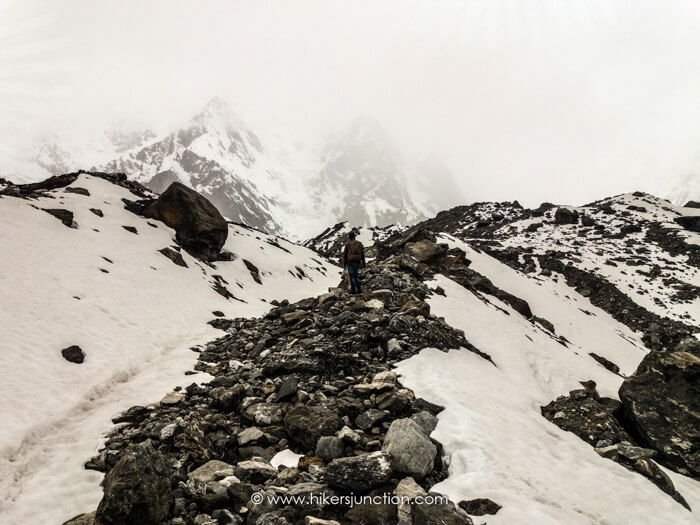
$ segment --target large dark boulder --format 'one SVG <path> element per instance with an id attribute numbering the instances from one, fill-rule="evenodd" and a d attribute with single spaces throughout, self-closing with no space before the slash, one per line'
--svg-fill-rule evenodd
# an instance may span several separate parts
<path id="1" fill-rule="evenodd" d="M 558 207 L 556 211 L 554 217 L 555 223 L 560 225 L 567 224 L 574 224 L 578 223 L 579 215 L 577 211 L 562 207 Z"/>
<path id="2" fill-rule="evenodd" d="M 228 235 L 228 226 L 226 221 L 216 208 L 202 195 L 178 182 L 173 182 L 159 198 L 145 208 L 144 215 L 149 218 L 160 220 L 176 231 L 176 239 L 182 247 L 195 257 L 207 261 L 212 261 L 217 259 Z"/>
<path id="3" fill-rule="evenodd" d="M 690 231 L 696 232 L 700 232 L 700 215 L 696 216 L 680 216 L 675 218 L 674 221 L 681 226 L 686 229 Z"/>
<path id="4" fill-rule="evenodd" d="M 173 493 L 171 487 L 170 471 L 162 454 L 154 450 L 149 440 L 133 447 L 126 452 L 104 479 L 104 496 L 98 507 L 95 518 L 96 525 L 156 524 L 166 520 L 170 517 L 173 500 Z"/>
<path id="5" fill-rule="evenodd" d="M 679 472 L 696 478 L 700 478 L 700 342 L 694 338 L 686 338 L 672 350 L 652 350 L 642 361 L 635 373 L 624 381 L 618 393 L 624 407 L 626 417 L 644 445 L 658 451 L 657 461 Z"/>

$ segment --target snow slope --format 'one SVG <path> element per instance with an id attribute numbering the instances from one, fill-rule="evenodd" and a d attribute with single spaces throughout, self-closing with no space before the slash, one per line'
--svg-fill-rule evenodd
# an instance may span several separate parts
<path id="1" fill-rule="evenodd" d="M 101 496 L 100 473 L 83 470 L 82 462 L 96 451 L 100 434 L 111 427 L 110 419 L 130 405 L 154 403 L 172 388 L 205 379 L 207 375 L 183 376 L 197 355 L 189 348 L 208 341 L 222 334 L 207 324 L 216 309 L 231 317 L 262 315 L 273 298 L 295 300 L 321 293 L 338 283 L 339 270 L 306 248 L 243 227 L 231 225 L 225 249 L 238 256 L 232 261 L 207 265 L 182 252 L 188 269 L 176 265 L 156 250 L 174 245 L 174 232 L 160 222 L 148 221 L 125 210 L 121 198 L 134 199 L 129 191 L 104 180 L 83 174 L 71 186 L 88 189 L 90 197 L 55 189 L 50 196 L 30 200 L 0 197 L 0 220 L 4 226 L 0 241 L 0 334 L 0 398 L 4 400 L 0 408 L 0 523 L 59 523 L 80 512 L 94 509 Z M 70 228 L 39 208 L 64 208 L 73 211 L 77 229 Z M 59 350 L 77 343 L 86 353 L 85 363 L 75 365 L 63 359 Z M 226 299 L 212 289 L 216 274 L 225 280 L 225 286 L 237 299 Z M 262 285 L 255 282 L 243 259 L 259 267 Z M 103 217 L 96 216 L 89 208 L 101 209 Z M 123 226 L 136 227 L 137 235 L 126 230 Z"/>
<path id="2" fill-rule="evenodd" d="M 523 274 L 447 235 L 442 239 L 465 250 L 473 268 L 493 281 L 495 285 L 528 301 L 535 315 L 548 319 L 571 343 L 565 348 L 546 332 L 494 297 L 481 298 L 442 275 L 433 282 L 446 290 L 446 297 L 435 295 L 429 300 L 432 312 L 445 318 L 450 325 L 464 330 L 471 343 L 492 356 L 496 366 L 465 350 L 427 349 L 397 366 L 403 384 L 418 395 L 445 406 L 433 436 L 443 444 L 450 459 L 449 477 L 434 488 L 456 500 L 488 497 L 504 506 L 498 514 L 476 520 L 490 524 L 621 524 L 697 523 L 700 506 L 700 483 L 667 470 L 668 474 L 695 512 L 689 512 L 643 477 L 599 456 L 589 445 L 571 433 L 561 430 L 541 416 L 540 407 L 580 386 L 577 381 L 594 379 L 602 396 L 615 397 L 623 379 L 604 368 L 588 355 L 592 351 L 618 364 L 623 374 L 631 374 L 646 352 L 639 336 L 562 283 L 550 278 Z"/>
<path id="3" fill-rule="evenodd" d="M 561 262 L 604 278 L 630 297 L 635 303 L 653 313 L 678 321 L 693 323 L 700 317 L 700 297 L 697 293 L 700 282 L 698 263 L 690 260 L 700 244 L 700 234 L 682 228 L 674 219 L 680 216 L 696 213 L 695 209 L 678 207 L 665 200 L 646 194 L 636 193 L 614 196 L 580 207 L 551 205 L 547 210 L 528 210 L 510 203 L 479 203 L 446 211 L 425 223 L 435 232 L 442 231 L 476 244 L 482 243 L 490 249 L 504 252 L 510 250 L 520 254 L 520 264 L 524 266 L 523 253 L 535 259 L 556 252 Z M 560 207 L 579 213 L 579 219 L 574 224 L 557 224 L 554 217 Z"/>

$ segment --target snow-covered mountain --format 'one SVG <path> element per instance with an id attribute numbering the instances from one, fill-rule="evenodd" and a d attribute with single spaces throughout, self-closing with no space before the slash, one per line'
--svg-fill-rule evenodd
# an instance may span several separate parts
<path id="1" fill-rule="evenodd" d="M 697 371 L 700 349 L 696 336 L 700 322 L 700 212 L 640 193 L 620 195 L 581 207 L 549 205 L 529 211 L 516 202 L 461 205 L 408 228 L 359 228 L 360 238 L 374 254 L 363 273 L 364 294 L 348 295 L 339 268 L 311 249 L 217 218 L 227 236 L 220 255 L 207 263 L 190 255 L 183 237 L 150 211 L 158 200 L 139 184 L 110 175 L 81 173 L 26 187 L 0 183 L 0 285 L 0 363 L 4 372 L 0 409 L 0 521 L 7 524 L 58 523 L 85 512 L 73 525 L 111 522 L 184 523 L 321 523 L 317 519 L 348 523 L 561 524 L 697 524 L 700 505 L 697 454 Z M 346 506 L 272 499 L 310 495 L 406 495 L 415 503 Z M 352 226 L 340 222 L 307 244 L 334 255 Z M 427 490 L 450 499 L 417 504 Z"/>
<path id="2" fill-rule="evenodd" d="M 403 159 L 378 124 L 370 119 L 359 119 L 346 130 L 316 146 L 299 146 L 287 138 L 272 136 L 264 140 L 236 116 L 230 105 L 215 97 L 189 122 L 173 132 L 142 147 L 131 150 L 101 167 L 105 171 L 123 172 L 157 192 L 163 191 L 172 181 L 180 181 L 207 196 L 223 214 L 232 220 L 274 233 L 282 232 L 297 238 L 308 238 L 330 223 L 346 220 L 357 226 L 386 226 L 390 224 L 411 224 L 438 211 L 448 195 L 453 205 L 460 199 L 448 171 L 433 158 L 413 164 Z"/>
<path id="3" fill-rule="evenodd" d="M 86 142 L 79 139 L 51 134 L 24 148 L 0 148 L 0 176 L 18 183 L 28 183 L 40 181 L 52 175 L 58 175 L 92 167 L 111 161 L 123 152 L 141 147 L 156 136 L 152 130 L 132 129 L 122 123 L 113 125 Z"/>

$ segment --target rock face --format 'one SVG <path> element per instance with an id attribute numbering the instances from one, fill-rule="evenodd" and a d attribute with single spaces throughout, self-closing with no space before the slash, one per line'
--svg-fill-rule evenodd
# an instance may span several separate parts
<path id="1" fill-rule="evenodd" d="M 700 344 L 696 339 L 686 339 L 672 350 L 656 350 L 649 353 L 642 361 L 635 373 L 624 381 L 619 392 L 625 411 L 626 416 L 645 445 L 658 451 L 658 461 L 679 472 L 696 478 L 700 477 Z"/>
<path id="2" fill-rule="evenodd" d="M 176 231 L 176 239 L 184 249 L 194 256 L 206 261 L 213 261 L 217 259 L 228 235 L 228 227 L 226 221 L 216 208 L 205 198 L 193 190 L 175 181 L 168 188 L 159 198 L 145 208 L 144 213 L 146 217 L 160 220 Z"/>
<path id="3" fill-rule="evenodd" d="M 104 496 L 97 509 L 95 524 L 100 525 L 125 525 L 137 523 L 158 523 L 169 518 L 173 499 L 169 470 L 161 453 L 154 450 L 149 441 L 133 447 L 121 458 L 104 479 Z"/>

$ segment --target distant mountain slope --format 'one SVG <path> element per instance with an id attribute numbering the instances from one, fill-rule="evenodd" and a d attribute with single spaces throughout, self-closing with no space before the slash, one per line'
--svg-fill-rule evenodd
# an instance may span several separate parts
<path id="1" fill-rule="evenodd" d="M 526 209 L 516 203 L 478 203 L 442 212 L 419 226 L 463 240 L 508 264 L 528 273 L 561 276 L 572 283 L 581 294 L 593 297 L 600 295 L 599 301 L 615 301 L 606 291 L 609 283 L 634 303 L 653 313 L 677 322 L 700 325 L 700 234 L 684 228 L 676 221 L 681 217 L 700 214 L 698 209 L 676 207 L 664 199 L 638 192 L 605 199 L 580 207 L 545 204 L 534 210 Z M 634 313 L 621 313 L 640 330 L 644 325 L 644 319 L 633 319 Z"/>
<path id="2" fill-rule="evenodd" d="M 157 192 L 161 192 L 173 181 L 180 181 L 205 195 L 230 219 L 273 233 L 284 233 L 300 239 L 308 238 L 328 224 L 345 220 L 357 227 L 384 226 L 391 224 L 412 224 L 437 212 L 448 197 L 453 205 L 461 200 L 449 172 L 433 157 L 418 163 L 411 163 L 403 158 L 377 123 L 369 119 L 359 119 L 341 134 L 330 138 L 318 147 L 299 146 L 289 137 L 270 137 L 267 143 L 238 118 L 228 104 L 214 97 L 202 111 L 181 128 L 142 147 L 136 148 L 101 166 L 104 171 L 123 172 Z"/>

